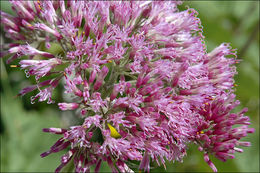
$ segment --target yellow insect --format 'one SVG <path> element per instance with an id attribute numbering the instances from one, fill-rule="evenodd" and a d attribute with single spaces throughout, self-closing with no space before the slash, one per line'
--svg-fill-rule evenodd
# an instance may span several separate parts
<path id="1" fill-rule="evenodd" d="M 110 136 L 117 139 L 118 138 L 122 137 L 121 136 L 117 131 L 111 124 L 107 123 L 107 124 L 109 128 L 111 133 Z"/>

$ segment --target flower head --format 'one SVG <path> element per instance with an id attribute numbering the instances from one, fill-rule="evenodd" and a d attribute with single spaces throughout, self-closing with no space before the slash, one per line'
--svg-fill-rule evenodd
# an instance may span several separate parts
<path id="1" fill-rule="evenodd" d="M 138 161 L 140 170 L 149 171 L 151 162 L 155 161 L 158 165 L 165 164 L 165 159 L 172 161 L 181 161 L 186 154 L 187 144 L 192 143 L 197 144 L 204 155 L 204 159 L 215 172 L 217 169 L 209 158 L 210 154 L 223 161 L 234 158 L 234 152 L 243 152 L 238 146 L 249 146 L 249 143 L 239 140 L 255 130 L 249 128 L 249 118 L 244 116 L 245 108 L 239 113 L 229 113 L 238 104 L 233 93 L 236 57 L 235 51 L 227 44 L 222 44 L 211 52 L 207 53 L 205 48 L 200 21 L 195 10 L 189 9 L 179 12 L 176 6 L 182 2 L 176 1 L 62 1 L 10 1 L 19 17 L 13 17 L 1 11 L 1 20 L 5 27 L 7 37 L 19 42 L 9 46 L 9 50 L 2 54 L 14 54 L 7 63 L 24 55 L 29 57 L 20 61 L 21 68 L 26 69 L 28 74 L 37 78 L 37 84 L 23 89 L 19 95 L 23 95 L 38 88 L 39 93 L 32 97 L 32 103 L 37 99 L 53 104 L 52 93 L 59 83 L 63 84 L 65 91 L 74 101 L 58 103 L 59 108 L 64 111 L 77 109 L 83 119 L 83 123 L 66 129 L 56 128 L 43 129 L 43 131 L 63 135 L 42 157 L 68 148 L 67 153 L 62 156 L 60 166 L 56 169 L 57 173 L 70 162 L 74 162 L 75 172 L 90 172 L 90 166 L 95 165 L 95 171 L 99 170 L 102 161 L 107 162 L 113 172 L 133 172 L 130 161 Z M 53 45 L 57 46 L 56 52 L 48 49 Z M 43 80 L 43 76 L 48 76 L 49 80 Z M 226 57 L 233 54 L 233 58 Z"/>

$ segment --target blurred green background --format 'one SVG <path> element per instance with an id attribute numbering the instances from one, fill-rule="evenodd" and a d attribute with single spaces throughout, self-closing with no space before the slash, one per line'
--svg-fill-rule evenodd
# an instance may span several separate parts
<path id="1" fill-rule="evenodd" d="M 235 158 L 224 163 L 216 159 L 212 159 L 220 172 L 259 172 L 259 1 L 186 1 L 179 9 L 185 9 L 186 5 L 197 10 L 203 26 L 205 39 L 208 51 L 210 51 L 223 42 L 229 42 L 233 48 L 238 48 L 238 58 L 243 61 L 237 65 L 238 74 L 235 78 L 237 86 L 236 92 L 237 98 L 241 101 L 241 105 L 238 110 L 244 107 L 248 107 L 247 115 L 251 118 L 252 126 L 256 132 L 243 139 L 252 142 L 252 147 L 244 148 L 244 154 L 237 153 Z M 34 93 L 30 93 L 23 97 L 15 97 L 20 89 L 33 83 L 33 79 L 26 79 L 24 72 L 10 67 L 4 63 L 5 59 L 1 59 L 1 82 L 0 86 L 1 98 L 1 116 L 0 123 L 1 145 L 1 172 L 53 172 L 60 162 L 60 157 L 63 153 L 62 152 L 51 155 L 43 159 L 39 155 L 48 149 L 60 136 L 43 133 L 41 128 L 52 127 L 66 127 L 72 119 L 72 112 L 61 113 L 56 105 L 49 105 L 46 103 L 37 103 L 33 105 L 30 104 L 30 98 Z M 190 145 L 187 155 L 182 163 L 167 163 L 167 172 L 211 172 L 210 168 L 203 160 L 203 156 L 194 145 Z M 1 1 L 1 10 L 9 13 L 13 13 L 7 1 Z M 54 93 L 54 97 L 57 103 L 62 99 L 61 88 Z M 151 172 L 166 172 L 163 167 L 157 167 Z M 1 45 L 5 42 L 3 30 L 1 28 Z M 106 164 L 103 164 L 101 171 L 109 171 Z"/>

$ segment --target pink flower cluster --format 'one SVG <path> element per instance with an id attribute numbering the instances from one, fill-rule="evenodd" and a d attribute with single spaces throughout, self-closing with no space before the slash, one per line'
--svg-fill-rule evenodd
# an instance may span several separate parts
<path id="1" fill-rule="evenodd" d="M 181 161 L 186 154 L 187 144 L 195 143 L 203 153 L 205 160 L 213 170 L 218 171 L 209 158 L 210 154 L 223 161 L 234 157 L 234 152 L 243 152 L 238 146 L 250 146 L 250 142 L 243 142 L 239 140 L 255 130 L 249 128 L 249 118 L 243 115 L 246 109 L 238 113 L 229 112 L 240 103 L 235 99 L 233 78 L 235 74 L 236 52 L 227 44 L 222 44 L 211 52 L 207 53 L 205 48 L 200 21 L 195 10 L 189 9 L 180 12 L 177 8 L 179 1 L 70 1 L 19 1 L 11 0 L 12 8 L 18 14 L 14 17 L 1 11 L 1 21 L 4 25 L 6 36 L 12 39 L 15 43 L 7 44 L 8 50 L 1 52 L 2 56 L 8 54 L 12 56 L 6 61 L 9 63 L 16 59 L 23 58 L 18 66 L 25 70 L 28 77 L 35 76 L 36 84 L 22 89 L 19 95 L 23 95 L 34 90 L 39 90 L 38 94 L 32 97 L 32 102 L 39 101 L 46 101 L 53 104 L 52 92 L 59 84 L 63 85 L 64 89 L 71 101 L 57 104 L 62 111 L 77 110 L 84 123 L 67 129 L 57 128 L 47 128 L 42 131 L 63 135 L 47 152 L 40 155 L 43 157 L 66 149 L 68 152 L 61 157 L 61 165 L 55 170 L 58 172 L 71 161 L 75 167 L 75 172 L 90 172 L 90 166 L 94 165 L 97 173 L 103 161 L 107 162 L 113 172 L 131 172 L 133 168 L 128 163 L 134 161 L 139 161 L 139 170 L 149 171 L 151 161 L 155 161 L 158 165 L 165 164 L 165 160 L 174 161 Z M 53 45 L 57 51 L 50 51 Z"/>

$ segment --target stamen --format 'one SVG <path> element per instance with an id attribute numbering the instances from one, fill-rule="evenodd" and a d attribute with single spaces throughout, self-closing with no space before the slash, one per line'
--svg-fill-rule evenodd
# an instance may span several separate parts
<path id="1" fill-rule="evenodd" d="M 39 0 L 37 0 L 38 6 L 40 10 L 42 10 L 41 6 L 40 2 L 41 3 Z"/>
<path id="2" fill-rule="evenodd" d="M 200 131 L 196 133 L 197 135 L 202 134 L 204 134 L 204 131 L 200 130 L 202 131 Z"/>

